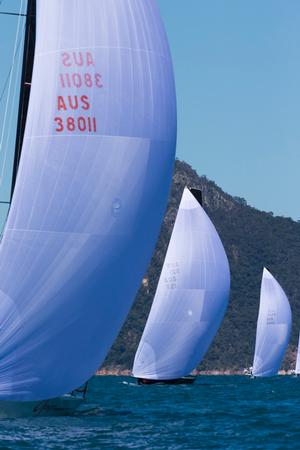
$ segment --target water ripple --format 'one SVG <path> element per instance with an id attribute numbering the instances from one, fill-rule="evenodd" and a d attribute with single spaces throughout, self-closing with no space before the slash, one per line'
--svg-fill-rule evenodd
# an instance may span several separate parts
<path id="1" fill-rule="evenodd" d="M 58 417 L 6 420 L 0 421 L 0 449 L 85 449 L 130 449 L 147 450 L 240 449 L 245 450 L 250 449 L 277 450 L 300 449 L 300 431 L 298 424 L 300 416 L 300 380 L 289 377 L 278 377 L 268 380 L 253 380 L 242 377 L 223 377 L 200 377 L 194 386 L 137 386 L 131 378 L 105 377 L 94 378 L 91 383 L 85 411 L 73 417 Z"/>

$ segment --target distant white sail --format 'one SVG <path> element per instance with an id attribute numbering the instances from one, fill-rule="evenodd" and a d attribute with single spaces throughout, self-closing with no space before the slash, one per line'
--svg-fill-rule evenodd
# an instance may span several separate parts
<path id="1" fill-rule="evenodd" d="M 93 375 L 104 359 L 125 319 L 147 267 L 157 238 L 164 212 L 173 169 L 176 138 L 176 104 L 172 65 L 166 37 L 156 0 L 37 0 L 36 46 L 31 93 L 22 153 L 11 207 L 0 248 L 0 400 L 39 400 L 58 396 L 77 387 Z"/>
<path id="2" fill-rule="evenodd" d="M 255 352 L 252 372 L 254 376 L 266 377 L 276 375 L 278 371 L 288 345 L 291 329 L 291 323 L 292 319 L 290 306 L 286 294 L 276 280 L 268 270 L 264 267 L 261 286 L 259 313 L 257 327 Z"/>
<path id="3" fill-rule="evenodd" d="M 157 379 L 162 380 L 173 379 L 187 375 L 194 369 L 204 356 L 220 324 L 227 306 L 230 286 L 230 275 L 228 261 L 221 241 L 212 223 L 199 203 L 189 189 L 185 188 L 182 198 L 151 311 L 135 357 L 133 375 L 138 378 Z"/>
<path id="4" fill-rule="evenodd" d="M 295 372 L 296 374 L 300 374 L 300 334 L 299 332 L 298 347 L 297 352 L 297 356 Z"/>

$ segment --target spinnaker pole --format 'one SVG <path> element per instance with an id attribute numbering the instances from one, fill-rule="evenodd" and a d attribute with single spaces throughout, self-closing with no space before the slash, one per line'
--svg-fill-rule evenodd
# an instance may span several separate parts
<path id="1" fill-rule="evenodd" d="M 21 153 L 25 128 L 30 92 L 33 67 L 35 45 L 36 33 L 36 0 L 28 0 L 27 7 L 24 44 L 24 49 L 22 70 L 20 94 L 17 128 L 15 151 L 13 170 L 11 190 L 11 200 L 13 195 Z"/>

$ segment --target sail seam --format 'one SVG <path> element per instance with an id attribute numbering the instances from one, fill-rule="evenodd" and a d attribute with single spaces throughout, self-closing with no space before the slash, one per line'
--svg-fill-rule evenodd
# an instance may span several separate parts
<path id="1" fill-rule="evenodd" d="M 47 135 L 32 135 L 29 137 L 24 136 L 24 140 L 41 139 L 45 138 L 58 137 L 62 138 L 63 137 L 68 137 L 95 138 L 124 138 L 132 140 L 139 140 L 143 141 L 145 140 L 149 141 L 151 140 L 157 142 L 170 142 L 170 139 L 166 138 L 151 139 L 150 137 L 135 136 L 121 135 L 111 135 L 107 134 L 103 135 L 90 135 L 82 134 L 84 135 L 74 134 L 51 134 Z"/>
<path id="2" fill-rule="evenodd" d="M 16 232 L 30 232 L 39 233 L 64 234 L 71 235 L 90 236 L 93 234 L 89 233 L 81 232 L 65 231 L 45 230 L 31 229 L 27 229 L 13 228 L 7 227 L 6 230 L 8 230 Z"/>
<path id="3" fill-rule="evenodd" d="M 128 47 L 108 46 L 99 46 L 91 47 L 93 46 L 89 47 L 81 47 L 63 48 L 46 52 L 42 52 L 36 51 L 35 55 L 38 56 L 47 56 L 51 54 L 60 53 L 66 51 L 90 50 L 100 49 L 115 50 L 126 50 L 136 52 L 140 52 L 149 54 L 153 54 L 161 57 L 165 59 L 170 60 L 170 56 L 154 51 L 155 50 L 141 49 Z"/>

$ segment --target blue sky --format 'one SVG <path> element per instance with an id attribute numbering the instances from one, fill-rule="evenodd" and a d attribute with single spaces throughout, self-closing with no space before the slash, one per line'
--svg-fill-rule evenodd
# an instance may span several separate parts
<path id="1" fill-rule="evenodd" d="M 300 3 L 296 0 L 252 0 L 248 2 L 241 0 L 158 0 L 168 34 L 174 61 L 178 101 L 178 157 L 187 161 L 201 174 L 205 174 L 230 194 L 244 197 L 252 206 L 278 214 L 300 219 L 300 205 L 298 199 L 300 188 Z"/>
<path id="2" fill-rule="evenodd" d="M 190 163 L 197 171 L 213 180 L 230 194 L 244 197 L 252 206 L 278 214 L 300 219 L 300 206 L 297 198 L 300 188 L 300 6 L 299 0 L 253 0 L 249 2 L 241 0 L 157 0 L 166 26 L 173 55 L 178 97 L 178 157 Z M 16 28 L 18 19 L 1 16 L 0 21 L 0 54 L 1 58 L 0 81 L 0 91 L 10 66 Z M 21 0 L 2 0 L 1 10 L 11 9 L 17 12 Z M 3 119 L 5 100 L 0 105 L 0 125 Z M 0 169 L 3 163 L 0 156 Z"/>

